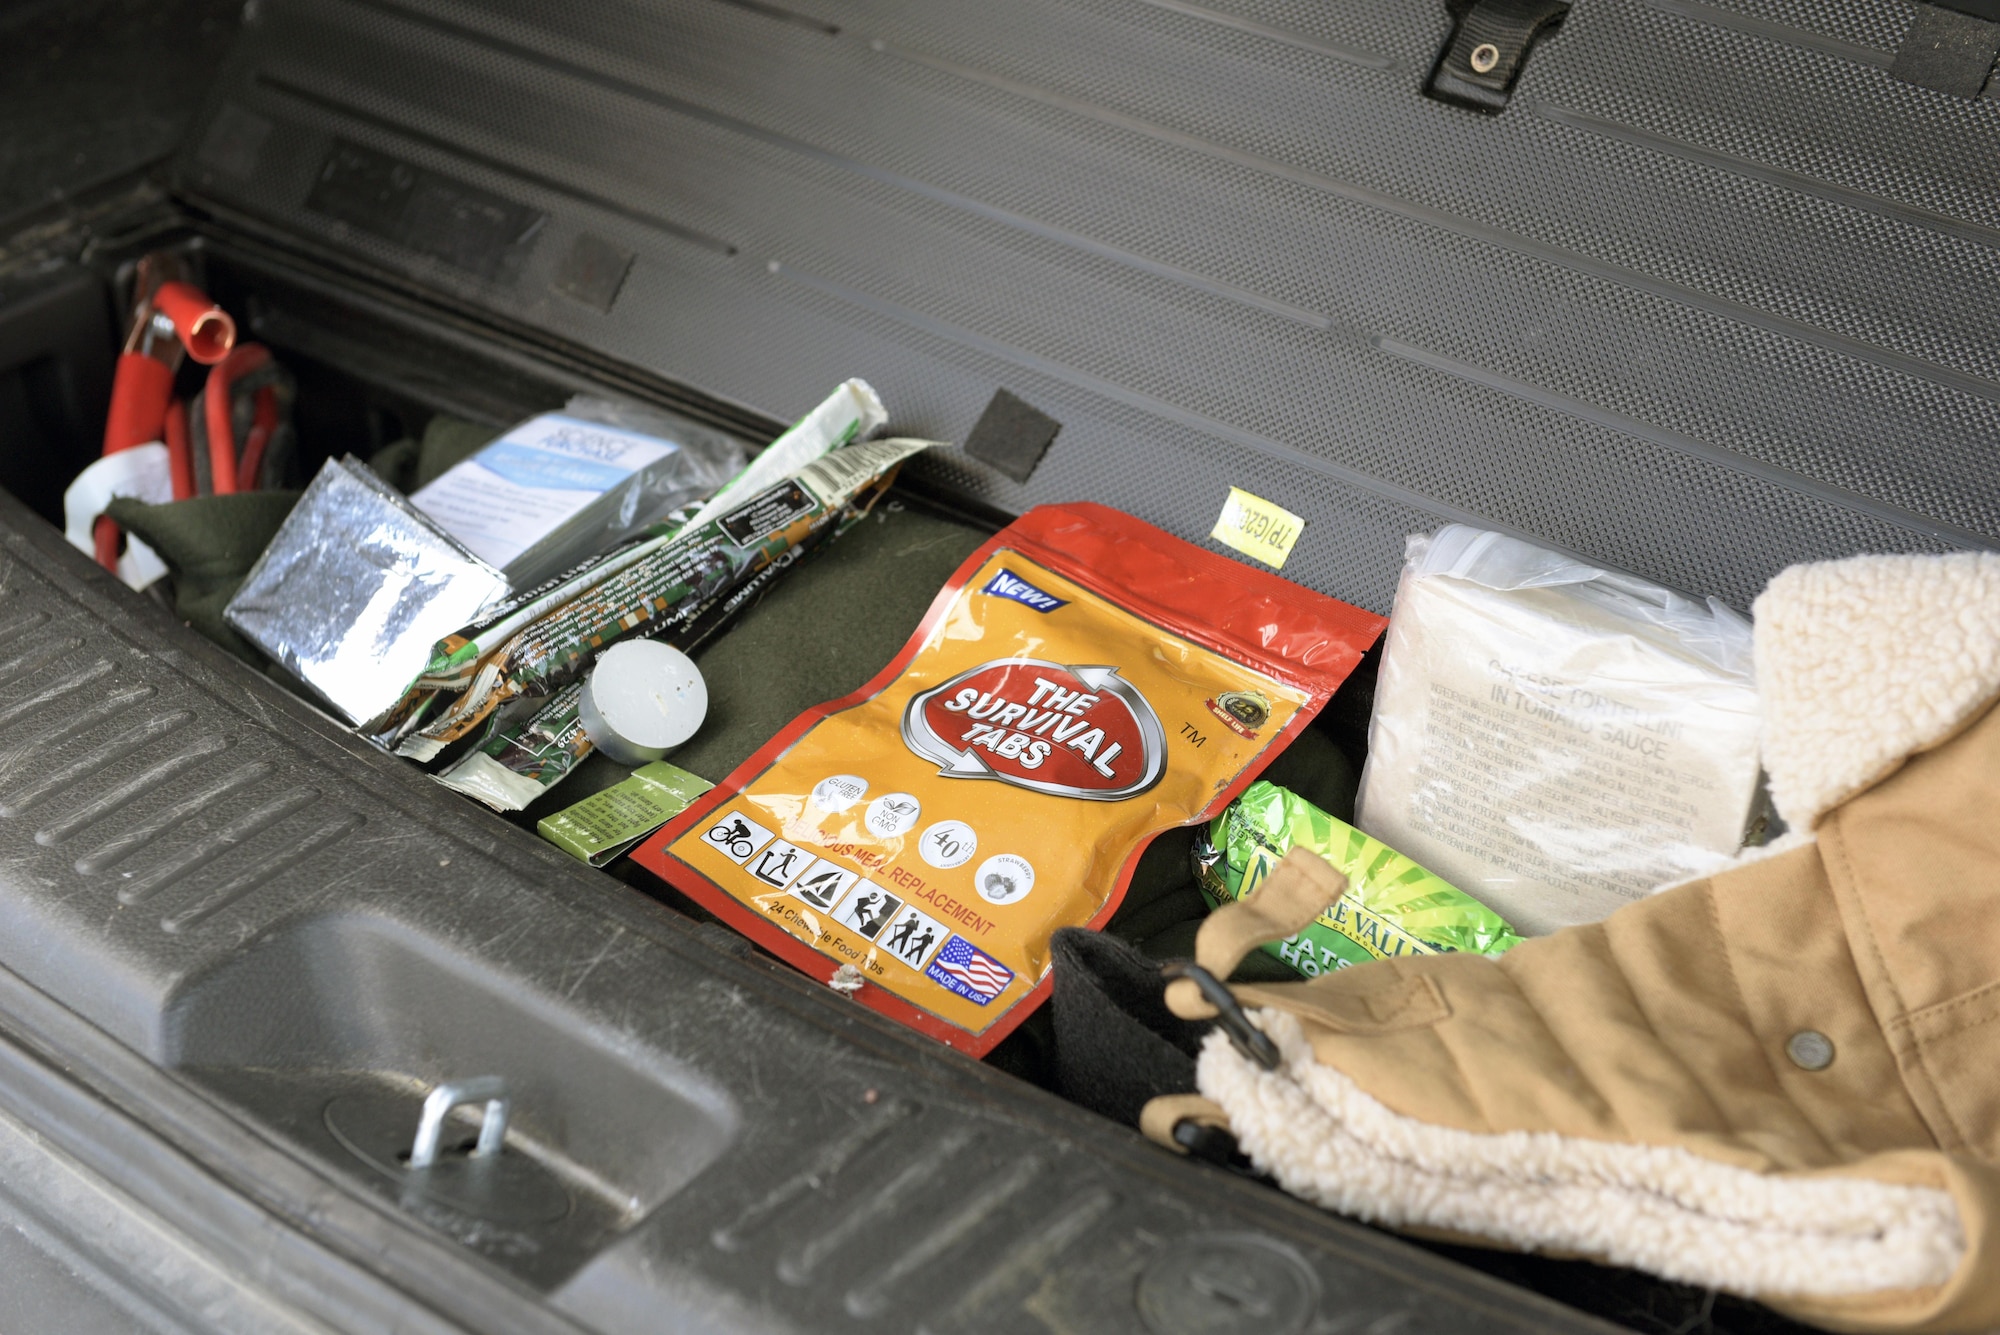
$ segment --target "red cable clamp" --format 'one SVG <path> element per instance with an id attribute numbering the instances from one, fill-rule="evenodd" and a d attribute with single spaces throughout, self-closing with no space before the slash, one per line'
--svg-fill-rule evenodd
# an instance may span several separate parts
<path id="1" fill-rule="evenodd" d="M 236 344 L 237 330 L 233 318 L 202 291 L 187 283 L 175 281 L 162 283 L 151 296 L 154 308 L 170 320 L 179 339 L 192 359 L 204 365 L 213 365 L 222 361 Z"/>

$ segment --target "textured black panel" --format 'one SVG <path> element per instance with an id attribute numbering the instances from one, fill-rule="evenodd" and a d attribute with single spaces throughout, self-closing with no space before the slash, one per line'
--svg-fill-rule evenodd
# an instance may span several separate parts
<path id="1" fill-rule="evenodd" d="M 546 221 L 546 216 L 506 198 L 347 141 L 337 141 L 327 156 L 305 206 L 327 218 L 491 281 L 509 273 Z"/>
<path id="2" fill-rule="evenodd" d="M 587 233 L 576 238 L 553 280 L 554 290 L 607 313 L 615 301 L 635 255 Z"/>
<path id="3" fill-rule="evenodd" d="M 2000 0 L 1948 0 L 1942 7 L 1993 22 L 2000 23 Z"/>
<path id="4" fill-rule="evenodd" d="M 1589 0 L 1538 46 L 1504 114 L 1483 118 L 1427 100 L 1420 89 L 1449 26 L 1442 4 L 1348 0 L 795 0 L 784 11 L 705 0 L 625 0 L 582 6 L 413 0 L 268 0 L 226 74 L 226 97 L 276 126 L 252 176 L 231 177 L 190 158 L 182 179 L 190 193 L 780 418 L 799 412 L 845 374 L 871 378 L 905 430 L 961 440 L 996 387 L 1011 386 L 1065 425 L 1042 467 L 1025 487 L 961 455 L 934 460 L 933 474 L 1005 508 L 1081 495 L 1116 503 L 1199 541 L 1232 483 L 1274 496 L 1309 520 L 1287 574 L 1381 608 L 1389 597 L 1402 533 L 1454 516 L 1500 525 L 1744 605 L 1774 570 L 1802 557 L 1991 544 L 2000 534 L 2000 106 L 1920 89 L 1888 73 L 1913 9 L 1899 0 Z M 303 207 L 312 168 L 339 137 L 375 147 L 549 214 L 517 281 L 477 282 L 402 248 L 330 229 Z M 611 313 L 551 296 L 550 282 L 584 233 L 636 256 Z"/>
<path id="5" fill-rule="evenodd" d="M 1891 74 L 1906 81 L 1955 96 L 1970 98 L 1982 93 L 2000 50 L 2000 24 L 1924 3 L 1917 7 L 1916 15 L 1891 66 Z"/>
<path id="6" fill-rule="evenodd" d="M 983 463 L 989 464 L 1017 483 L 1026 483 L 1058 433 L 1061 424 L 1003 388 L 994 395 L 963 441 L 966 452 Z"/>

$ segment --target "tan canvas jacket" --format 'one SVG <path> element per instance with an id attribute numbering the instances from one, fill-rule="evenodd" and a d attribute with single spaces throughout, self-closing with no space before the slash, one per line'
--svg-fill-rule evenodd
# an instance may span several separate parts
<path id="1" fill-rule="evenodd" d="M 1201 1100 L 1162 1101 L 1148 1110 L 1148 1131 L 1161 1136 L 1179 1116 L 1225 1120 L 1251 1158 L 1289 1190 L 1330 1207 L 1404 1229 L 1601 1259 L 1762 1299 L 1803 1319 L 1848 1330 L 1986 1330 L 2000 1321 L 2000 799 L 2000 556 L 1865 558 L 1786 571 L 1757 604 L 1758 675 L 1767 715 L 1766 764 L 1791 837 L 1715 876 L 1660 891 L 1601 922 L 1529 941 L 1499 959 L 1445 954 L 1383 961 L 1297 984 L 1234 989 L 1284 1057 L 1269 1071 L 1214 1034 L 1199 1061 Z M 1339 888 L 1337 873 L 1298 851 L 1287 875 L 1204 925 L 1200 962 L 1222 975 L 1256 942 L 1296 932 Z M 1175 983 L 1168 1002 L 1189 1018 L 1209 1013 L 1190 983 Z"/>

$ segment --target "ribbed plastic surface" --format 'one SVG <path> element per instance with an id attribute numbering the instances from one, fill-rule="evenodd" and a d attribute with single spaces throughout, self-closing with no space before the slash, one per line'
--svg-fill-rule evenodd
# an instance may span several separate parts
<path id="1" fill-rule="evenodd" d="M 932 464 L 954 484 L 1007 508 L 1082 496 L 1121 506 L 1192 538 L 1206 535 L 1231 484 L 1280 500 L 1309 521 L 1286 574 L 1377 608 L 1387 606 L 1403 534 L 1453 517 L 1510 528 L 1741 606 L 1785 563 L 1848 553 L 1992 544 L 2000 529 L 2000 102 L 1958 100 L 1896 81 L 1886 71 L 1911 11 L 1901 0 L 1578 0 L 1561 30 L 1534 52 L 1508 111 L 1489 118 L 1426 101 L 1418 90 L 1449 25 L 1434 0 L 787 0 L 786 6 L 701 0 L 549 5 L 523 0 L 263 0 L 181 169 L 189 193 L 779 418 L 797 413 L 847 374 L 874 381 L 903 430 L 959 438 L 1003 384 L 1065 424 L 1042 468 L 1023 488 L 962 457 Z M 306 200 L 336 141 L 353 143 L 546 215 L 502 280 L 335 220 Z M 634 258 L 609 311 L 557 293 L 559 267 L 585 234 Z"/>

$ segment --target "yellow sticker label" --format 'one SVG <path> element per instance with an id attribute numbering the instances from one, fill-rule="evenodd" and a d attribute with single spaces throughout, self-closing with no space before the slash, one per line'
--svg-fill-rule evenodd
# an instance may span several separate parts
<path id="1" fill-rule="evenodd" d="M 1233 486 L 1210 536 L 1230 548 L 1276 569 L 1281 569 L 1300 536 L 1304 523 L 1300 517 L 1269 501 Z"/>

